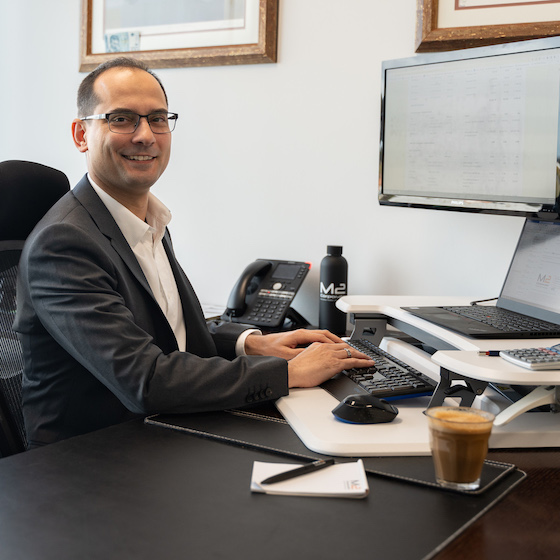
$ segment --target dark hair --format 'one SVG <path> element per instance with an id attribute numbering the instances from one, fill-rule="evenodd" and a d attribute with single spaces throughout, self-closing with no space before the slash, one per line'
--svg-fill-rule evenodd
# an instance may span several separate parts
<path id="1" fill-rule="evenodd" d="M 106 71 L 113 68 L 127 68 L 138 69 L 147 72 L 155 78 L 162 90 L 167 104 L 168 100 L 165 90 L 161 81 L 155 73 L 151 71 L 145 63 L 137 59 L 126 57 L 118 57 L 108 60 L 100 65 L 84 78 L 79 87 L 77 97 L 78 117 L 84 117 L 90 115 L 98 104 L 100 100 L 94 91 L 94 85 L 97 78 Z"/>

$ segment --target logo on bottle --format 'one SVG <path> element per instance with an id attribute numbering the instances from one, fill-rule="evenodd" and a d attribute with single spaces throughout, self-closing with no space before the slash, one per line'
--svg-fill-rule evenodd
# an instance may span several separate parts
<path id="1" fill-rule="evenodd" d="M 341 283 L 335 284 L 334 282 L 325 287 L 324 283 L 320 281 L 320 299 L 324 301 L 334 301 L 347 294 L 346 283 Z"/>

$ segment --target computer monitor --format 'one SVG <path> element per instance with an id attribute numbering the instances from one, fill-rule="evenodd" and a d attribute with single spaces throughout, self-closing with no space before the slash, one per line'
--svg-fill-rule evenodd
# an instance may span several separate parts
<path id="1" fill-rule="evenodd" d="M 554 219 L 558 217 L 559 171 L 560 37 L 549 38 L 441 53 L 434 53 L 383 62 L 379 186 L 379 203 L 385 205 L 478 212 Z"/>

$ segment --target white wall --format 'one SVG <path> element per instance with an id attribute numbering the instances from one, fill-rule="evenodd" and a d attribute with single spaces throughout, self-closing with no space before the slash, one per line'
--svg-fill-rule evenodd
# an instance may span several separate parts
<path id="1" fill-rule="evenodd" d="M 172 162 L 154 191 L 173 211 L 171 230 L 177 254 L 203 302 L 226 303 L 231 286 L 246 264 L 256 258 L 298 259 L 313 262 L 313 268 L 293 306 L 311 321 L 317 321 L 319 265 L 327 244 L 342 244 L 349 263 L 349 294 L 436 294 L 492 297 L 498 294 L 523 221 L 519 218 L 382 207 L 377 204 L 378 151 L 381 60 L 414 55 L 416 0 L 280 0 L 278 64 L 156 70 L 167 88 L 171 109 L 181 115 L 174 137 Z M 0 131 L 0 159 L 29 159 L 59 168 L 75 183 L 85 171 L 85 161 L 73 146 L 69 126 L 75 115 L 75 92 L 84 74 L 78 73 L 80 5 L 79 0 L 0 0 L 0 104 L 3 114 Z"/>

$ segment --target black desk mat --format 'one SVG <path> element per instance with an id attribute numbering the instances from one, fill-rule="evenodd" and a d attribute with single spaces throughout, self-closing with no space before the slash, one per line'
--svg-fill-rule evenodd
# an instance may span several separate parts
<path id="1" fill-rule="evenodd" d="M 147 424 L 184 432 L 199 437 L 220 441 L 227 444 L 264 451 L 281 456 L 306 461 L 327 457 L 306 448 L 285 420 L 248 411 L 231 410 L 226 411 L 185 415 L 155 415 L 144 419 Z M 483 495 L 497 486 L 501 487 L 496 491 L 499 498 L 520 482 L 527 475 L 511 464 L 486 460 L 481 477 L 481 485 L 479 489 L 472 491 L 446 489 L 436 483 L 431 456 L 417 456 L 411 457 L 399 456 L 397 457 L 361 457 L 366 471 L 370 475 L 394 479 L 407 483 L 430 487 L 440 491 L 472 495 Z M 351 461 L 357 459 L 349 457 L 334 457 L 338 462 Z"/>

